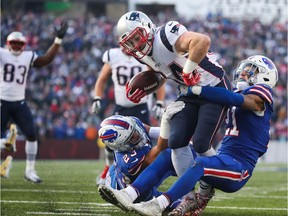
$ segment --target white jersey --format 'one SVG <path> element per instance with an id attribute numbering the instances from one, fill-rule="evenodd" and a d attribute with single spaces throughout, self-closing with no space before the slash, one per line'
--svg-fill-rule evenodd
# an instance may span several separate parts
<path id="1" fill-rule="evenodd" d="M 1 65 L 0 74 L 0 99 L 8 101 L 17 101 L 25 99 L 25 93 L 26 83 L 28 75 L 29 70 L 33 63 L 36 58 L 38 57 L 36 53 L 32 51 L 24 51 L 18 56 L 14 55 L 7 49 L 0 47 L 0 57 L 1 55 L 0 61 Z"/>
<path id="2" fill-rule="evenodd" d="M 110 66 L 112 70 L 112 78 L 114 85 L 115 104 L 125 107 L 132 107 L 137 105 L 142 104 L 147 102 L 147 96 L 146 96 L 137 104 L 134 103 L 130 101 L 126 98 L 126 88 L 125 86 L 127 82 L 128 81 L 136 74 L 142 71 L 147 70 L 147 66 L 137 61 L 134 57 L 126 55 L 122 52 L 120 48 L 114 48 L 107 50 L 103 55 L 102 59 L 104 63 L 108 63 Z"/>
<path id="3" fill-rule="evenodd" d="M 152 55 L 147 55 L 140 60 L 144 63 L 155 69 L 154 70 L 163 72 L 166 76 L 174 80 L 180 84 L 184 84 L 185 85 L 181 76 L 184 65 L 187 59 L 188 53 L 184 55 L 180 55 L 175 49 L 175 44 L 178 38 L 185 32 L 187 32 L 187 29 L 176 21 L 170 21 L 162 26 L 157 28 L 154 37 Z M 197 85 L 204 86 L 216 86 L 221 80 L 224 76 L 225 73 L 221 65 L 216 62 L 216 55 L 212 53 L 208 53 L 204 59 L 199 63 L 197 70 L 201 75 L 201 78 Z"/>

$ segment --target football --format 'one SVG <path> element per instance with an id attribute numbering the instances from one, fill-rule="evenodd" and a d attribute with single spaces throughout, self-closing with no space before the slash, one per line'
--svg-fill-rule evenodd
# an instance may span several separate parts
<path id="1" fill-rule="evenodd" d="M 159 89 L 165 82 L 165 75 L 161 72 L 155 71 L 151 71 L 147 70 L 149 71 L 143 71 L 133 76 L 128 85 L 131 89 L 131 93 L 133 93 L 136 89 L 140 88 L 138 89 L 145 91 L 147 95 L 152 93 Z"/>

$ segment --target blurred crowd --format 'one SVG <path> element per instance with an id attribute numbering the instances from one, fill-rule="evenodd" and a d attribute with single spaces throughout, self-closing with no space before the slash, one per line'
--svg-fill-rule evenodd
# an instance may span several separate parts
<path id="1" fill-rule="evenodd" d="M 94 91 L 94 85 L 102 65 L 102 55 L 106 49 L 118 46 L 114 32 L 115 22 L 104 16 L 96 17 L 90 13 L 76 18 L 68 19 L 69 28 L 63 42 L 63 46 L 53 63 L 41 69 L 31 69 L 28 80 L 26 98 L 34 114 L 40 138 L 59 138 L 94 139 L 96 135 L 99 124 L 104 117 L 111 114 L 114 104 L 112 84 L 107 88 L 104 109 L 99 117 L 90 112 Z M 288 123 L 287 114 L 287 64 L 288 60 L 287 53 L 287 23 L 272 23 L 266 26 L 258 20 L 234 20 L 223 17 L 219 14 L 208 14 L 205 20 L 201 19 L 187 20 L 170 11 L 166 11 L 150 17 L 156 25 L 161 25 L 170 20 L 176 20 L 183 24 L 190 30 L 208 34 L 212 40 L 211 51 L 218 54 L 220 62 L 232 81 L 232 72 L 240 60 L 254 54 L 262 54 L 272 59 L 278 68 L 279 74 L 279 80 L 274 92 L 274 114 L 271 124 L 272 139 L 287 141 L 287 127 Z M 53 42 L 54 38 L 54 26 L 60 23 L 63 17 L 56 17 L 48 13 L 36 14 L 32 12 L 28 13 L 8 14 L 3 13 L 1 21 L 1 47 L 5 46 L 6 36 L 11 32 L 16 30 L 22 32 L 27 36 L 28 42 L 26 48 L 34 50 L 40 55 L 44 53 Z M 171 83 L 167 83 L 167 103 L 177 97 L 177 87 Z"/>

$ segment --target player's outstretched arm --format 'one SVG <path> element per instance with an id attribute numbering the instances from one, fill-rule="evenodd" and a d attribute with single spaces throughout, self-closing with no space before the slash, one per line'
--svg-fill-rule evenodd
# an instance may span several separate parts
<path id="1" fill-rule="evenodd" d="M 55 34 L 56 36 L 54 42 L 43 56 L 39 56 L 34 62 L 32 66 L 37 68 L 45 66 L 52 62 L 58 52 L 60 46 L 65 35 L 67 31 L 68 25 L 66 21 L 63 21 L 60 26 L 59 28 L 55 27 L 54 28 Z"/>
<path id="2" fill-rule="evenodd" d="M 213 102 L 225 105 L 230 105 L 240 107 L 244 109 L 255 111 L 262 111 L 264 108 L 263 102 L 264 103 L 263 99 L 256 95 L 252 95 L 252 94 L 245 95 L 237 93 L 235 93 L 226 89 L 218 87 L 202 86 L 203 87 L 198 86 L 195 86 L 191 87 L 183 87 L 186 89 L 186 93 L 189 94 L 194 94 L 199 95 L 212 102 Z M 183 92 L 182 89 L 181 92 Z"/>

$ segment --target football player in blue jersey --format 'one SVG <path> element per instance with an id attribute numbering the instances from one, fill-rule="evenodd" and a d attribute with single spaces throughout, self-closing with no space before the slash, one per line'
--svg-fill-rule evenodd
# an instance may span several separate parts
<path id="1" fill-rule="evenodd" d="M 217 61 L 217 56 L 209 50 L 211 42 L 209 37 L 203 34 L 187 30 L 188 29 L 177 21 L 169 21 L 158 27 L 156 27 L 147 15 L 140 11 L 130 11 L 123 15 L 119 20 L 117 24 L 117 33 L 120 46 L 129 54 L 148 66 L 151 71 L 160 71 L 165 75 L 167 79 L 171 79 L 181 86 L 195 86 L 193 85 L 219 87 L 231 90 L 231 85 L 223 68 Z M 172 160 L 178 176 L 181 176 L 190 165 L 193 159 L 188 144 L 191 138 L 196 152 L 203 156 L 209 156 L 217 154 L 211 146 L 213 139 L 225 116 L 227 109 L 225 105 L 213 103 L 197 95 L 181 95 L 176 100 L 185 102 L 185 108 L 171 119 L 171 133 L 167 143 L 172 150 Z M 127 84 L 126 93 L 127 98 L 135 103 L 139 103 L 141 99 L 145 96 L 145 92 L 138 89 L 132 93 Z"/>
<path id="2" fill-rule="evenodd" d="M 210 101 L 221 104 L 228 105 L 226 132 L 217 155 L 209 157 L 198 156 L 195 160 L 180 178 L 171 186 L 169 190 L 158 197 L 146 202 L 135 204 L 133 202 L 143 190 L 143 185 L 150 185 L 151 179 L 158 175 L 157 160 L 140 174 L 138 178 L 129 186 L 126 189 L 118 191 L 107 188 L 106 192 L 116 200 L 127 208 L 138 212 L 142 215 L 161 215 L 161 212 L 171 203 L 184 196 L 181 203 L 168 215 L 182 215 L 187 214 L 196 216 L 201 214 L 205 208 L 208 202 L 213 196 L 215 191 L 214 188 L 230 193 L 237 191 L 243 187 L 251 177 L 257 161 L 267 150 L 270 137 L 269 133 L 271 116 L 273 112 L 273 94 L 272 89 L 275 85 L 278 79 L 278 73 L 274 64 L 269 58 L 259 55 L 255 55 L 241 61 L 234 73 L 234 83 L 237 88 L 234 92 L 228 91 L 223 88 L 207 87 L 200 86 L 186 87 L 181 89 L 181 94 L 186 95 L 195 94 L 205 98 Z M 192 197 L 188 193 L 195 188 L 195 184 L 201 179 L 207 183 L 207 189 L 203 188 Z M 147 173 L 151 173 L 149 169 L 153 166 L 154 170 L 154 176 L 150 175 L 147 179 Z"/>
<path id="3" fill-rule="evenodd" d="M 158 164 L 166 165 L 161 170 L 161 175 L 158 179 L 154 179 L 156 184 L 140 195 L 135 202 L 143 201 L 147 201 L 162 194 L 155 189 L 160 185 L 163 180 L 172 175 L 176 176 L 171 159 L 171 149 L 167 149 L 167 140 L 163 139 L 160 133 L 160 141 L 155 147 L 151 148 L 151 139 L 158 139 L 160 131 L 160 127 L 151 127 L 141 122 L 138 118 L 131 116 L 114 115 L 102 121 L 99 131 L 99 137 L 105 145 L 114 151 L 115 162 L 109 169 L 105 184 L 107 187 L 111 187 L 117 190 L 125 188 L 133 182 L 139 175 L 156 157 L 159 153 Z M 167 108 L 162 118 L 161 125 L 168 124 L 172 116 L 183 109 L 185 105 L 183 102 L 179 101 L 180 102 L 171 103 Z M 98 189 L 102 198 L 107 201 L 119 207 L 124 210 L 127 209 L 117 202 L 113 202 L 113 199 L 102 188 L 101 184 Z M 193 157 L 197 156 L 191 145 L 190 146 Z M 170 206 L 175 207 L 176 202 Z"/>

